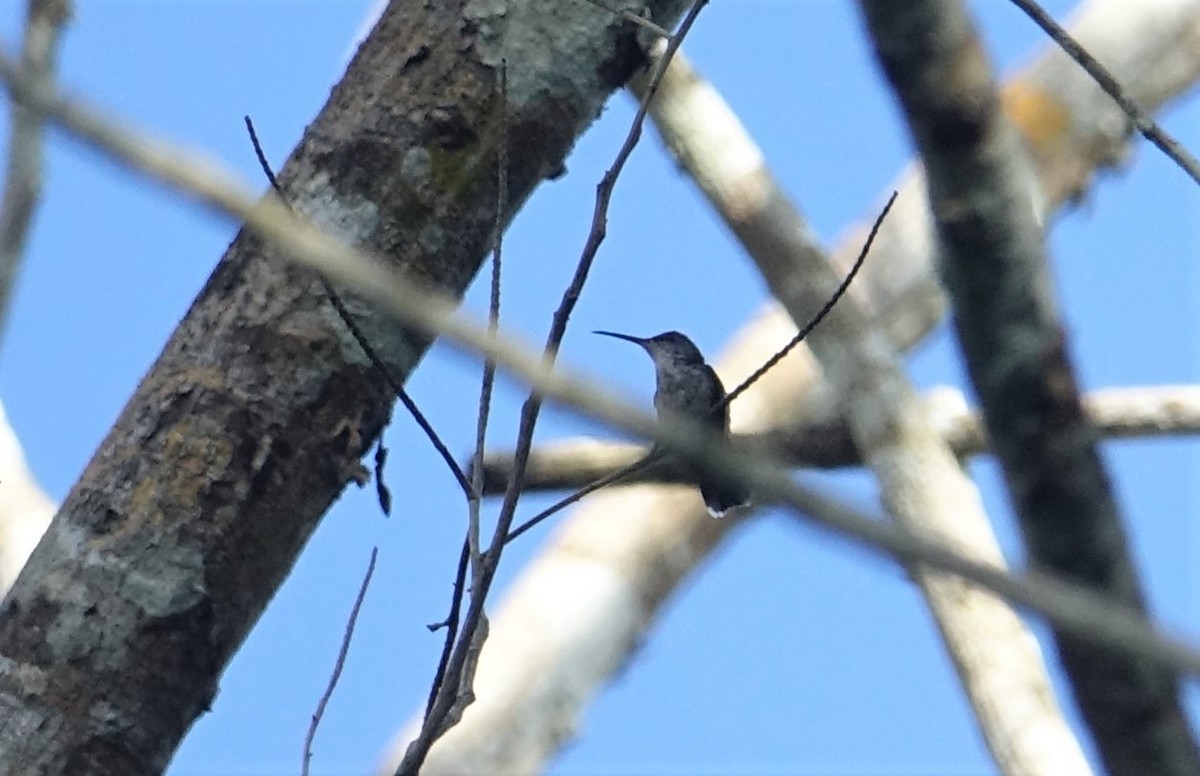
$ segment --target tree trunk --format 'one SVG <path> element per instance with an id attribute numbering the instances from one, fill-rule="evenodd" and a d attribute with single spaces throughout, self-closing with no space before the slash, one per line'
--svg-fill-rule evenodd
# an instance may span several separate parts
<path id="1" fill-rule="evenodd" d="M 389 418 L 394 397 L 326 301 L 318 278 L 275 257 L 270 247 L 246 232 L 239 234 L 81 477 L 3 604 L 0 631 L 0 774 L 161 772 L 193 720 L 208 706 L 226 664 L 289 571 L 319 519 L 347 483 L 364 475 L 359 459 Z M 508 137 L 508 220 L 542 179 L 556 175 L 576 138 L 598 114 L 605 98 L 644 63 L 647 32 L 589 4 L 572 0 L 516 0 L 507 2 L 391 3 L 279 175 L 296 209 L 346 240 L 383 255 L 429 286 L 460 296 L 489 247 L 495 226 L 496 149 Z M 406 378 L 430 343 L 348 298 L 346 303 L 395 375 Z M 681 0 L 648 1 L 653 20 L 670 26 L 685 5 Z M 497 70 L 507 60 L 509 131 L 500 132 Z"/>

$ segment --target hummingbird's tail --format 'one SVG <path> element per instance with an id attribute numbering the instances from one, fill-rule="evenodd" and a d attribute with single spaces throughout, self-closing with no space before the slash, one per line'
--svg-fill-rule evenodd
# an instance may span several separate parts
<path id="1" fill-rule="evenodd" d="M 710 482 L 701 482 L 699 487 L 701 495 L 710 514 L 715 518 L 724 517 L 727 512 L 734 508 L 748 505 L 750 501 L 749 494 L 743 487 L 737 486 L 720 485 Z"/>

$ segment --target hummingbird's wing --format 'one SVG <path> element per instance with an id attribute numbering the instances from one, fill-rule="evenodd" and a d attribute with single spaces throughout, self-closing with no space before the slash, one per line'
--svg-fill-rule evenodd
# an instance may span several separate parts
<path id="1" fill-rule="evenodd" d="M 711 366 L 704 364 L 703 368 L 708 378 L 702 382 L 707 388 L 706 395 L 702 396 L 703 404 L 708 410 L 706 422 L 710 427 L 723 433 L 727 433 L 729 426 L 729 413 L 728 404 L 717 409 L 713 409 L 724 400 L 726 394 L 723 384 Z"/>
<path id="2" fill-rule="evenodd" d="M 702 480 L 699 484 L 701 495 L 710 514 L 714 517 L 723 517 L 730 509 L 748 504 L 750 500 L 748 490 L 736 483 L 719 483 Z M 704 382 L 712 388 L 706 398 L 710 409 L 706 422 L 723 436 L 727 436 L 729 428 L 729 409 L 727 403 L 714 410 L 725 398 L 726 394 L 723 385 L 713 369 L 705 363 L 704 367 L 711 379 Z"/>

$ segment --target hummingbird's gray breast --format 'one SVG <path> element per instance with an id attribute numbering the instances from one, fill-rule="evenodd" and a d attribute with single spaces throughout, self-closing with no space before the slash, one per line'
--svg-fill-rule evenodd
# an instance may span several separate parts
<path id="1" fill-rule="evenodd" d="M 714 414 L 713 409 L 724 397 L 723 386 L 713 370 L 707 364 L 675 364 L 658 370 L 654 405 L 660 416 L 664 411 L 703 422 L 718 431 L 726 431 L 728 423 L 728 408 Z"/>

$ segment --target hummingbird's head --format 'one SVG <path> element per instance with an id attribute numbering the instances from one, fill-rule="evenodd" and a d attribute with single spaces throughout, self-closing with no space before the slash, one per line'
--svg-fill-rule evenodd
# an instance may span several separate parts
<path id="1" fill-rule="evenodd" d="M 704 358 L 694 343 L 686 336 L 676 331 L 669 331 L 646 340 L 645 345 L 652 355 L 657 351 L 680 363 L 689 364 L 704 364 Z"/>
<path id="2" fill-rule="evenodd" d="M 657 364 L 669 365 L 680 364 L 688 365 L 704 363 L 703 355 L 689 338 L 676 331 L 669 331 L 650 338 L 640 338 L 608 331 L 596 331 L 595 333 L 621 339 L 638 344 L 648 352 Z"/>

